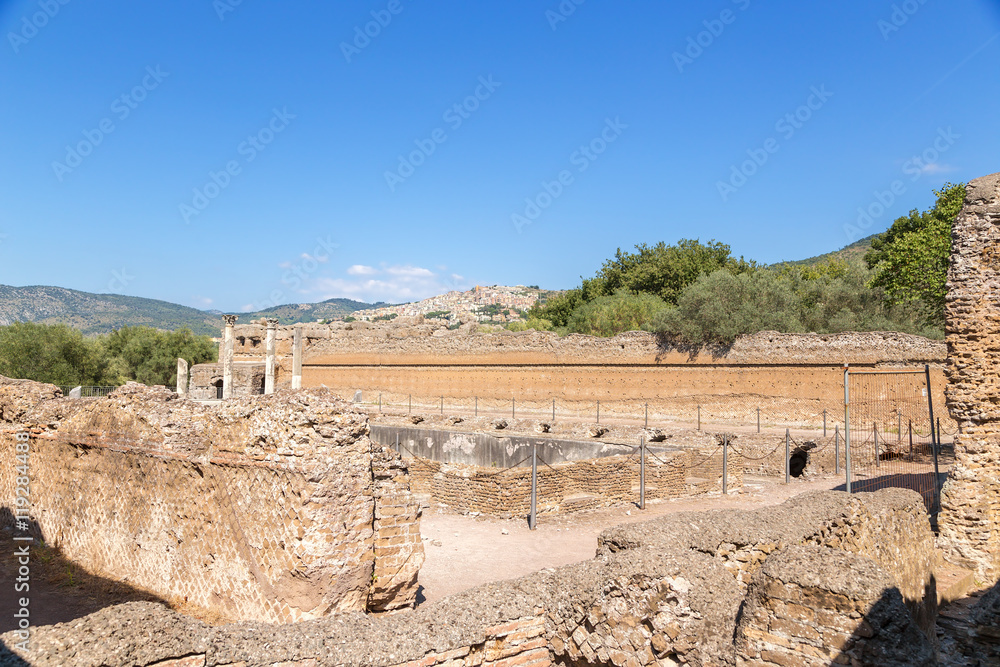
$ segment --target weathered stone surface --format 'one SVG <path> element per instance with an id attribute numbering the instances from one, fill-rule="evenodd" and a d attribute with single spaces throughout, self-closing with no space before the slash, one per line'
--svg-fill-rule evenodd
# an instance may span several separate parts
<path id="1" fill-rule="evenodd" d="M 368 418 L 325 390 L 282 391 L 269 396 L 235 398 L 213 407 L 180 398 L 170 390 L 130 383 L 101 400 L 48 399 L 13 412 L 18 420 L 0 425 L 0 491 L 0 503 L 14 506 L 14 432 L 31 431 L 32 514 L 47 541 L 91 571 L 141 587 L 168 599 L 180 599 L 230 618 L 281 621 L 321 616 L 336 610 L 366 610 L 371 600 L 380 611 L 413 605 L 416 592 L 416 573 L 422 561 L 418 523 L 419 508 L 410 498 L 405 467 L 395 453 L 377 451 L 368 437 Z M 24 398 L 12 404 L 26 406 L 39 396 L 52 396 L 54 387 L 20 383 Z"/>
<path id="2" fill-rule="evenodd" d="M 881 667 L 929 667 L 936 664 L 934 646 L 911 618 L 892 579 L 873 560 L 835 549 L 813 546 L 792 546 L 768 558 L 752 579 L 739 619 L 736 634 L 737 665 L 825 667 L 831 664 L 877 665 Z"/>
<path id="3" fill-rule="evenodd" d="M 946 306 L 946 329 L 948 349 L 948 384 L 946 394 L 950 413 L 963 427 L 955 441 L 955 463 L 942 491 L 939 521 L 941 544 L 949 560 L 976 570 L 985 581 L 992 583 L 1000 579 L 1000 419 L 1000 245 L 1000 173 L 972 181 L 968 186 L 965 204 L 952 227 L 952 250 Z"/>
<path id="4" fill-rule="evenodd" d="M 62 396 L 61 390 L 54 385 L 22 380 L 12 379 L 0 376 L 0 423 L 11 423 L 19 421 L 26 414 L 41 402 Z"/>
<path id="5" fill-rule="evenodd" d="M 169 659 L 191 659 L 208 667 L 243 664 L 249 667 L 291 664 L 396 667 L 546 667 L 553 662 L 581 667 L 642 667 L 673 664 L 726 665 L 776 656 L 780 651 L 760 646 L 760 622 L 780 641 L 779 649 L 802 655 L 802 662 L 748 662 L 744 664 L 830 664 L 808 662 L 818 655 L 830 655 L 827 646 L 854 652 L 860 665 L 922 664 L 928 644 L 914 625 L 895 586 L 895 579 L 873 561 L 825 546 L 758 545 L 771 556 L 758 562 L 746 604 L 743 588 L 719 553 L 703 549 L 700 532 L 705 523 L 720 524 L 721 513 L 707 513 L 702 523 L 693 512 L 684 516 L 689 528 L 656 520 L 640 526 L 635 538 L 615 552 L 602 552 L 593 560 L 539 572 L 516 580 L 483 585 L 405 614 L 375 617 L 348 613 L 287 625 L 245 624 L 208 627 L 148 605 L 132 604 L 105 610 L 69 624 L 35 629 L 28 659 L 36 665 L 152 665 Z M 837 535 L 869 535 L 872 541 L 898 539 L 893 534 L 910 521 L 910 505 L 921 505 L 919 500 L 879 491 L 862 502 L 881 510 L 860 514 Z M 837 528 L 843 520 L 843 511 L 854 499 L 842 493 L 813 494 L 789 508 L 807 520 Z M 709 543 L 737 544 L 743 539 L 739 531 L 764 527 L 762 514 L 734 513 Z M 740 606 L 763 610 L 764 616 L 743 614 L 742 643 L 734 643 Z M 912 664 L 894 660 L 903 647 L 911 651 Z M 896 557 L 902 561 L 916 557 L 914 552 L 903 550 Z M 788 538 L 807 533 L 802 526 L 784 535 Z M 7 634 L 0 641 L 12 647 L 14 636 Z"/>

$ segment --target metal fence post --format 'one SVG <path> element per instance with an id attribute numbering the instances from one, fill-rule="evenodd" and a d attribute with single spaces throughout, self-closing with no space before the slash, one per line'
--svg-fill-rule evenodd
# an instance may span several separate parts
<path id="1" fill-rule="evenodd" d="M 839 423 L 835 427 L 835 474 L 840 474 L 839 453 Z"/>
<path id="2" fill-rule="evenodd" d="M 937 514 L 940 509 L 940 496 L 939 479 L 938 456 L 938 442 L 935 433 L 935 422 L 931 384 L 930 379 L 929 364 L 925 364 L 925 372 L 926 384 L 932 441 L 932 447 L 934 459 L 935 476 L 934 481 L 935 483 L 934 488 L 935 492 L 934 505 L 932 514 Z"/>
<path id="3" fill-rule="evenodd" d="M 909 458 L 912 463 L 913 457 L 913 441 L 912 424 L 912 420 L 908 420 L 908 428 L 909 450 Z"/>
<path id="4" fill-rule="evenodd" d="M 936 444 L 934 448 L 934 464 L 935 480 L 936 502 L 936 511 L 940 513 L 940 491 L 939 482 L 940 478 L 939 473 L 939 452 L 941 448 L 941 431 L 940 418 L 937 418 L 937 429 Z"/>
<path id="5" fill-rule="evenodd" d="M 788 484 L 790 483 L 790 430 L 786 427 L 785 443 L 786 445 L 785 450 L 785 483 Z"/>
<path id="6" fill-rule="evenodd" d="M 398 455 L 401 453 L 400 444 L 400 437 L 398 432 L 396 435 L 396 440 L 395 449 Z"/>
<path id="7" fill-rule="evenodd" d="M 902 421 L 902 410 L 898 408 L 897 415 L 898 419 L 897 430 L 897 443 L 901 442 L 902 434 L 901 419 Z"/>
<path id="8" fill-rule="evenodd" d="M 723 459 L 722 482 L 722 491 L 724 495 L 728 495 L 728 434 L 724 434 L 723 443 Z"/>
<path id="9" fill-rule="evenodd" d="M 644 426 L 648 428 L 648 403 L 649 402 L 645 403 L 645 419 Z"/>
<path id="10" fill-rule="evenodd" d="M 552 420 L 554 423 L 555 419 L 555 414 L 556 410 L 555 399 L 553 399 L 552 402 Z"/>
<path id="11" fill-rule="evenodd" d="M 844 365 L 844 399 L 845 421 L 845 458 L 846 480 L 846 492 L 851 493 L 851 456 L 850 437 L 849 416 L 850 412 L 849 405 L 849 365 Z"/>
<path id="12" fill-rule="evenodd" d="M 640 440 L 640 491 L 639 510 L 645 510 L 645 474 L 646 452 L 645 438 L 641 435 Z"/>
<path id="13" fill-rule="evenodd" d="M 529 529 L 535 531 L 537 515 L 537 445 L 532 445 L 531 489 L 530 500 Z"/>
<path id="14" fill-rule="evenodd" d="M 444 398 L 442 394 L 441 399 L 440 408 L 440 412 L 443 416 L 443 406 Z"/>
<path id="15" fill-rule="evenodd" d="M 512 397 L 512 419 L 515 419 L 515 399 L 516 398 Z"/>
<path id="16" fill-rule="evenodd" d="M 877 423 L 874 423 L 873 426 L 874 450 L 875 456 L 875 463 L 877 468 L 880 467 L 880 452 L 879 435 L 877 429 Z"/>

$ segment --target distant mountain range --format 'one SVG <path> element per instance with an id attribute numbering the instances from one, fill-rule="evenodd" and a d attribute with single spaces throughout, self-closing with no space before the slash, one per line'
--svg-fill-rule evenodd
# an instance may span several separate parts
<path id="1" fill-rule="evenodd" d="M 785 265 L 811 266 L 817 264 L 833 259 L 847 260 L 860 259 L 871 249 L 872 241 L 882 234 L 874 234 L 857 241 L 836 251 L 801 260 L 781 262 L 773 265 L 779 267 Z"/>
<path id="2" fill-rule="evenodd" d="M 51 324 L 62 323 L 75 327 L 85 334 L 105 333 L 124 326 L 149 326 L 166 330 L 188 327 L 196 334 L 219 336 L 222 327 L 220 311 L 205 311 L 164 301 L 139 297 L 109 294 L 96 294 L 52 286 L 38 286 L 16 287 L 0 285 L 0 326 L 22 321 Z M 320 303 L 283 305 L 252 313 L 237 313 L 242 321 L 249 321 L 264 317 L 276 317 L 282 325 L 345 316 L 357 310 L 381 307 L 384 303 L 372 304 L 346 299 L 331 299 Z"/>
<path id="3" fill-rule="evenodd" d="M 205 311 L 155 299 L 111 294 L 96 294 L 52 286 L 38 286 L 16 287 L 0 285 L 0 326 L 22 321 L 51 324 L 65 323 L 89 334 L 105 333 L 124 326 L 147 326 L 167 330 L 189 327 L 194 333 L 217 336 L 221 333 L 221 311 Z M 264 317 L 275 317 L 283 325 L 343 317 L 360 310 L 374 309 L 391 305 L 383 302 L 373 304 L 340 298 L 334 298 L 320 303 L 283 305 L 252 313 L 236 313 L 244 323 Z M 849 259 L 863 257 L 876 235 L 872 235 L 833 252 L 806 259 L 779 263 L 775 265 L 812 265 L 832 258 Z"/>

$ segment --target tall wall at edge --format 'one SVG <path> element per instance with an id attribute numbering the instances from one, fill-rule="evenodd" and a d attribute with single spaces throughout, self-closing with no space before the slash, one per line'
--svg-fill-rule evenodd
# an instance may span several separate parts
<path id="1" fill-rule="evenodd" d="M 964 208 L 953 224 L 951 259 L 946 307 L 946 329 L 948 349 L 948 371 L 947 404 L 952 417 L 962 425 L 964 431 L 955 441 L 956 462 L 943 489 L 939 519 L 941 542 L 950 560 L 975 569 L 989 584 L 1000 579 L 1000 173 L 973 180 L 968 186 Z"/>

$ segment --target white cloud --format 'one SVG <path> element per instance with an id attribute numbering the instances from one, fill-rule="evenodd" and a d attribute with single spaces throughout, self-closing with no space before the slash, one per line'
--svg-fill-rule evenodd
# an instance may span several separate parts
<path id="1" fill-rule="evenodd" d="M 363 276 L 374 275 L 378 272 L 374 267 L 359 264 L 351 266 L 347 270 L 347 274 L 355 276 Z"/>
<path id="2" fill-rule="evenodd" d="M 948 164 L 934 163 L 929 163 L 922 166 L 921 173 L 926 174 L 936 174 L 952 172 L 956 169 Z"/>
<path id="3" fill-rule="evenodd" d="M 346 270 L 346 274 L 354 277 L 321 277 L 308 281 L 301 292 L 304 296 L 304 300 L 317 301 L 340 297 L 369 302 L 385 301 L 394 303 L 415 301 L 455 290 L 466 290 L 470 287 L 460 274 L 437 273 L 426 268 L 409 265 L 394 265 L 378 268 L 362 265 L 353 265 Z"/>

